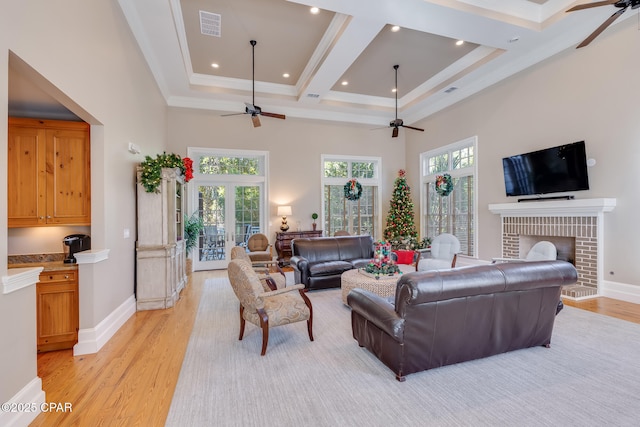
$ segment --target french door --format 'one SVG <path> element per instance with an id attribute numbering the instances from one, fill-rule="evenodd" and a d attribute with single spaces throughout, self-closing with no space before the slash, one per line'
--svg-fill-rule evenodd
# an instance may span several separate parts
<path id="1" fill-rule="evenodd" d="M 196 199 L 197 212 L 204 224 L 204 229 L 200 236 L 197 250 L 192 254 L 195 270 L 201 270 L 222 269 L 226 268 L 230 259 L 231 248 L 235 246 L 245 246 L 249 236 L 263 229 L 264 208 L 263 195 L 264 191 L 262 183 L 229 183 L 198 184 L 197 189 Z"/>

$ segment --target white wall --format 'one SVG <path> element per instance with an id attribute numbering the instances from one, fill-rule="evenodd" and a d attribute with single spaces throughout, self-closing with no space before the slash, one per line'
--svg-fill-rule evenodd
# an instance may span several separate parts
<path id="1" fill-rule="evenodd" d="M 417 124 L 427 130 L 423 133 L 407 135 L 407 168 L 411 171 L 410 182 L 415 187 L 419 182 L 417 158 L 421 152 L 474 135 L 478 135 L 478 241 L 479 257 L 486 260 L 500 255 L 500 218 L 488 211 L 487 204 L 516 201 L 505 196 L 501 159 L 507 156 L 582 140 L 586 141 L 587 155 L 598 163 L 589 170 L 590 190 L 575 193 L 576 198 L 616 197 L 618 205 L 613 212 L 605 214 L 604 268 L 605 280 L 640 286 L 640 247 L 638 243 L 640 236 L 637 220 L 640 209 L 640 167 L 640 120 L 638 116 L 640 97 L 640 37 L 635 20 L 630 19 L 609 30 L 587 47 L 565 51 L 440 113 Z"/>
<path id="2" fill-rule="evenodd" d="M 8 72 L 10 51 L 32 71 L 30 78 L 57 89 L 55 97 L 77 115 L 92 125 L 92 248 L 110 248 L 109 258 L 99 268 L 108 270 L 109 274 L 93 278 L 92 300 L 81 306 L 81 329 L 92 328 L 133 294 L 135 243 L 135 196 L 134 175 L 135 165 L 143 159 L 142 155 L 134 156 L 127 152 L 128 141 L 141 145 L 143 153 L 162 152 L 166 142 L 166 106 L 116 2 L 112 1 L 87 2 L 80 0 L 67 0 L 52 2 L 24 0 L 17 2 L 3 2 L 0 18 L 0 170 L 6 171 Z M 35 314 L 35 288 L 24 290 L 0 296 L 0 338 L 0 402 L 6 402 L 36 377 Z M 6 213 L 6 197 L 0 197 L 0 276 L 6 275 L 8 249 L 12 244 L 8 240 Z M 20 239 L 18 251 L 30 250 L 29 244 Z M 0 188 L 6 188 L 7 176 L 0 173 Z M 45 252 L 34 238 L 33 252 Z M 123 228 L 130 228 L 132 237 L 123 239 Z"/>

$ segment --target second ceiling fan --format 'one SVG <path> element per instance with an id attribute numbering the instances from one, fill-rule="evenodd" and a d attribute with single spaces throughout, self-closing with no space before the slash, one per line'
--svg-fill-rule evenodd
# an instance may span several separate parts
<path id="1" fill-rule="evenodd" d="M 258 127 L 262 125 L 259 118 L 260 115 L 267 117 L 275 118 L 280 119 L 284 119 L 287 117 L 285 115 L 281 114 L 265 112 L 259 106 L 255 105 L 255 45 L 257 44 L 256 40 L 249 40 L 252 47 L 252 103 L 245 103 L 245 113 L 234 113 L 222 115 L 223 117 L 230 116 L 246 114 L 250 114 L 252 121 L 254 127 Z"/>
<path id="2" fill-rule="evenodd" d="M 406 125 L 403 122 L 403 120 L 398 118 L 398 71 L 399 65 L 394 65 L 393 67 L 395 71 L 395 87 L 394 85 L 395 93 L 395 119 L 389 123 L 389 127 L 393 128 L 392 133 L 393 138 L 397 137 L 399 132 L 399 127 L 403 127 L 414 130 L 419 131 L 424 131 L 424 129 L 419 128 Z"/>
<path id="3" fill-rule="evenodd" d="M 620 9 L 614 13 L 606 20 L 592 33 L 575 48 L 580 48 L 588 45 L 621 15 L 630 7 L 632 9 L 636 9 L 640 7 L 640 0 L 604 0 L 575 6 L 567 10 L 567 12 L 571 12 L 591 8 L 612 5 Z"/>

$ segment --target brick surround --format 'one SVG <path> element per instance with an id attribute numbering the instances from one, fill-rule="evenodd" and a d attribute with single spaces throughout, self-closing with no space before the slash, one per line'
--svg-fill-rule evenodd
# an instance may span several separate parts
<path id="1" fill-rule="evenodd" d="M 603 249 L 604 213 L 613 210 L 616 204 L 616 199 L 580 199 L 582 200 L 540 201 L 489 205 L 490 211 L 501 215 L 502 231 L 502 256 L 506 258 L 522 258 L 530 246 L 523 248 L 523 239 L 544 240 L 564 239 L 570 241 L 571 249 L 563 251 L 567 260 L 574 263 L 578 272 L 578 280 L 577 285 L 563 288 L 563 296 L 576 299 L 587 298 L 597 296 L 599 287 L 603 279 Z"/>
<path id="2" fill-rule="evenodd" d="M 520 247 L 521 236 L 539 236 L 539 240 L 544 240 L 548 237 L 571 237 L 575 239 L 575 255 L 574 264 L 578 272 L 578 284 L 593 289 L 593 294 L 597 294 L 598 280 L 598 217 L 554 217 L 502 217 L 502 256 L 506 258 L 521 258 Z"/>

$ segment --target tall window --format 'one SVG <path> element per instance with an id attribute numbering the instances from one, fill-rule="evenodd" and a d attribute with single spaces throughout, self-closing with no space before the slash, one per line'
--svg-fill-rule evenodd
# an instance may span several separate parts
<path id="1" fill-rule="evenodd" d="M 460 241 L 462 254 L 475 257 L 476 251 L 476 212 L 477 208 L 476 193 L 476 179 L 477 171 L 476 160 L 477 137 L 472 137 L 439 149 L 421 154 L 421 193 L 422 219 L 421 224 L 423 236 L 433 237 L 442 233 L 449 233 L 455 235 Z M 453 191 L 447 196 L 442 196 L 437 193 L 435 185 L 437 175 L 450 174 L 453 184 Z"/>
<path id="2" fill-rule="evenodd" d="M 380 178 L 380 166 L 381 160 L 377 158 L 340 156 L 330 156 L 326 155 L 322 157 L 323 209 L 323 223 L 325 235 L 332 236 L 336 231 L 344 230 L 353 235 L 360 234 L 368 234 L 375 238 L 380 232 L 380 207 L 378 191 Z M 345 197 L 345 186 L 351 179 L 355 179 L 362 190 L 359 200 L 350 200 Z"/>

